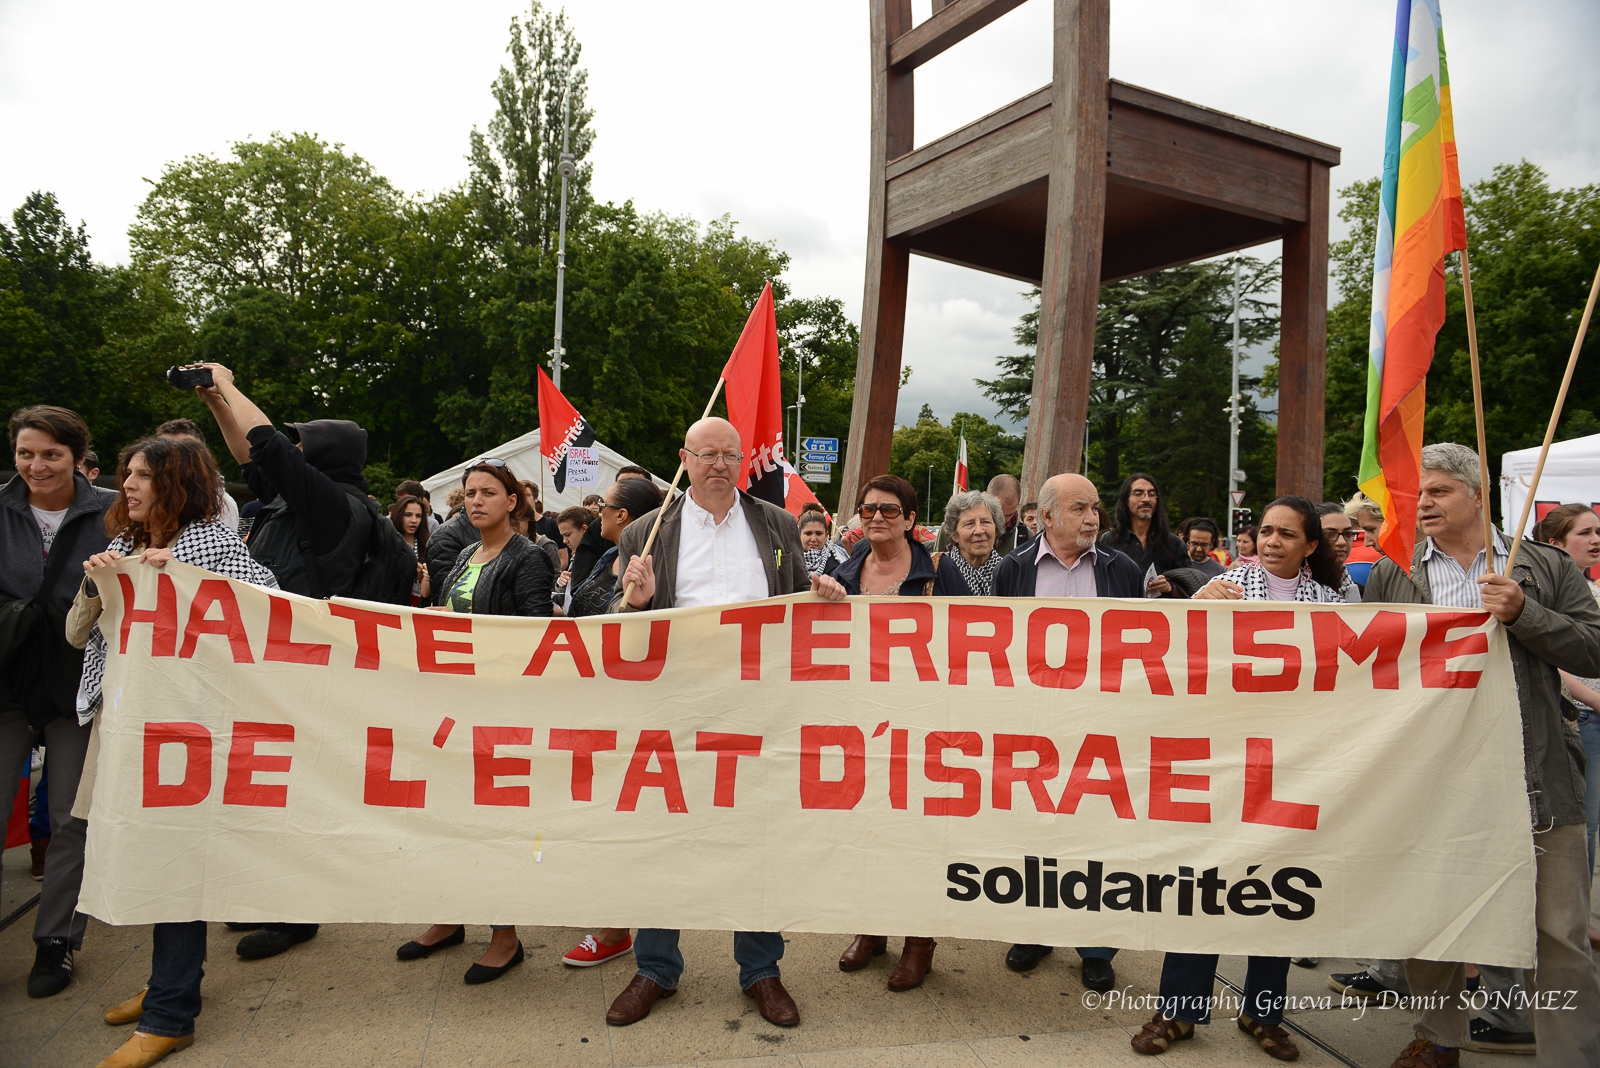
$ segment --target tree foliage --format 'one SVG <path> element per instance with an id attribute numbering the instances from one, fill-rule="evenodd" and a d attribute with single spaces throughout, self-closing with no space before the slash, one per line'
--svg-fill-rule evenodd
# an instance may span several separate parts
<path id="1" fill-rule="evenodd" d="M 83 227 L 72 228 L 50 194 L 34 194 L 0 233 L 0 390 L 11 407 L 48 399 L 80 409 L 102 441 L 120 446 L 177 413 L 205 420 L 204 406 L 164 384 L 164 368 L 196 358 L 232 366 L 240 384 L 276 422 L 334 416 L 355 420 L 369 430 L 369 473 L 377 486 L 438 470 L 537 427 L 537 372 L 553 345 L 563 107 L 570 102 L 571 150 L 578 167 L 570 182 L 562 389 L 612 447 L 659 472 L 671 472 L 682 432 L 700 413 L 763 285 L 774 283 L 787 396 L 794 396 L 796 358 L 806 358 L 806 433 L 847 436 L 858 334 L 834 298 L 793 299 L 783 278 L 789 258 L 773 244 L 745 237 L 727 216 L 710 222 L 637 212 L 632 204 L 595 204 L 588 192 L 594 134 L 579 43 L 564 14 L 552 14 L 535 0 L 526 16 L 511 21 L 507 60 L 490 86 L 497 108 L 485 131 L 471 131 L 467 170 L 460 185 L 428 198 L 403 195 L 357 153 L 307 132 L 280 133 L 170 163 L 154 183 L 131 229 L 132 267 L 110 270 L 92 263 Z M 213 442 L 225 470 L 236 470 L 219 441 Z"/>
<path id="2" fill-rule="evenodd" d="M 1161 482 L 1174 522 L 1188 515 L 1225 516 L 1229 441 L 1226 411 L 1231 381 L 1233 264 L 1230 260 L 1191 264 L 1101 286 L 1088 421 L 1088 472 L 1108 495 L 1114 493 L 1126 472 L 1148 470 Z M 977 382 L 985 394 L 1013 418 L 1026 419 L 1031 399 L 1034 354 L 1037 344 L 1039 290 L 1029 294 L 1034 304 L 1013 331 L 1022 352 L 999 357 L 997 377 Z M 1259 414 L 1253 393 L 1261 387 L 1259 379 L 1242 375 L 1241 462 L 1249 477 L 1243 487 L 1254 497 L 1271 490 L 1275 476 L 1273 427 Z M 1277 264 L 1242 256 L 1241 339 L 1246 346 L 1259 345 L 1277 334 L 1277 309 L 1264 296 L 1277 284 Z"/>
<path id="3" fill-rule="evenodd" d="M 973 413 L 957 412 L 946 426 L 937 419 L 928 405 L 923 405 L 916 424 L 895 429 L 892 440 L 890 471 L 908 480 L 917 490 L 921 506 L 919 521 L 935 525 L 942 521 L 944 508 L 951 492 L 961 436 L 966 435 L 968 449 L 969 488 L 982 490 L 995 475 L 1003 473 L 1020 474 L 1023 439 L 1010 434 L 1001 426 Z"/>
<path id="4" fill-rule="evenodd" d="M 1491 475 L 1497 476 L 1502 453 L 1539 444 L 1542 440 L 1600 253 L 1600 185 L 1553 191 L 1542 169 L 1526 161 L 1496 167 L 1491 176 L 1464 189 Z M 1341 217 L 1350 224 L 1350 236 L 1330 249 L 1340 299 L 1329 312 L 1326 491 L 1331 496 L 1353 493 L 1360 456 L 1367 381 L 1372 265 L 1379 181 L 1373 178 L 1341 189 Z M 1445 322 L 1439 334 L 1427 382 L 1426 441 L 1455 441 L 1475 448 L 1476 436 L 1465 314 L 1457 255 L 1447 261 Z M 1556 439 L 1600 433 L 1600 331 L 1591 330 L 1578 364 Z"/>

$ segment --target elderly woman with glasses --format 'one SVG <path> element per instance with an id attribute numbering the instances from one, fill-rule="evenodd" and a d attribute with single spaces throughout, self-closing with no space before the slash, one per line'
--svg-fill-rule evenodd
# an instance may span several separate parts
<path id="1" fill-rule="evenodd" d="M 904 479 L 887 473 L 868 480 L 862 490 L 858 509 L 864 534 L 851 556 L 831 574 L 814 577 L 814 588 L 822 597 L 835 600 L 845 595 L 895 596 L 964 596 L 972 593 L 945 553 L 939 561 L 914 537 L 918 501 L 914 487 Z M 899 993 L 920 986 L 930 968 L 936 941 L 927 937 L 906 936 L 901 957 L 888 978 L 887 989 Z M 858 971 L 887 951 L 887 936 L 864 934 L 856 937 L 838 960 L 841 971 Z M 994 527 L 991 516 L 990 546 Z"/>

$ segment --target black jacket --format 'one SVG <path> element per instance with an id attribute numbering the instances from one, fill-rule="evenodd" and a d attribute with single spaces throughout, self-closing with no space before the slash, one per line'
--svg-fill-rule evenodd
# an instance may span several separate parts
<path id="1" fill-rule="evenodd" d="M 595 519 L 587 528 L 572 556 L 568 566 L 571 587 L 575 590 L 587 578 L 601 556 L 609 549 L 613 548 L 614 544 L 603 537 L 601 520 Z"/>
<path id="2" fill-rule="evenodd" d="M 445 521 L 430 534 L 426 550 L 426 563 L 430 579 L 430 589 L 437 592 L 452 569 L 463 548 L 475 545 L 481 541 L 481 536 L 463 510 Z"/>
<path id="3" fill-rule="evenodd" d="M 1093 566 L 1097 597 L 1143 598 L 1145 591 L 1143 573 L 1137 564 L 1127 556 L 1102 541 L 1097 546 Z M 994 584 L 994 595 L 1004 597 L 1036 597 L 1037 566 L 1036 559 L 1041 533 L 1023 544 L 1018 550 L 1002 560 L 997 569 Z"/>
<path id="4" fill-rule="evenodd" d="M 270 425 L 249 431 L 250 460 L 242 466 L 246 481 L 264 505 L 251 527 L 250 554 L 273 572 L 281 588 L 301 595 L 316 596 L 305 556 L 314 555 L 324 586 L 321 596 L 350 595 L 366 557 L 374 516 L 365 498 L 366 431 L 348 420 L 318 420 L 294 425 L 300 434 L 303 451 Z"/>
<path id="5" fill-rule="evenodd" d="M 936 570 L 931 554 L 920 542 L 910 541 L 912 560 L 906 579 L 901 583 L 899 596 L 971 596 L 971 591 L 955 567 L 948 559 L 941 559 Z M 857 544 L 850 558 L 838 564 L 831 576 L 843 586 L 849 595 L 859 595 L 861 571 L 870 550 L 870 543 L 863 537 Z M 928 584 L 932 580 L 931 592 Z"/>
<path id="6" fill-rule="evenodd" d="M 73 714 L 83 652 L 69 646 L 63 635 L 65 617 L 83 577 L 82 562 L 111 543 L 104 525 L 104 513 L 118 494 L 92 486 L 82 474 L 74 474 L 75 495 L 57 531 L 51 551 L 62 561 L 49 589 L 41 590 L 47 565 L 41 533 L 29 507 L 26 482 L 19 474 L 0 487 L 0 604 L 34 597 L 48 618 L 7 662 L 0 676 L 0 708 L 22 707 L 35 729 L 63 714 Z"/>
<path id="7" fill-rule="evenodd" d="M 1148 546 L 1142 544 L 1132 531 L 1120 531 L 1114 528 L 1102 534 L 1100 541 L 1101 545 L 1110 547 L 1127 557 L 1138 566 L 1142 577 L 1153 564 L 1158 575 L 1175 568 L 1190 566 L 1186 548 L 1176 535 L 1168 533 L 1163 541 L 1152 535 Z"/>
<path id="8" fill-rule="evenodd" d="M 472 614 L 532 617 L 552 616 L 552 592 L 554 577 L 547 555 L 523 535 L 514 535 L 497 557 L 483 566 L 473 591 Z M 461 550 L 444 581 L 433 592 L 433 602 L 437 607 L 446 604 L 450 588 L 465 570 L 478 547 L 475 543 Z"/>

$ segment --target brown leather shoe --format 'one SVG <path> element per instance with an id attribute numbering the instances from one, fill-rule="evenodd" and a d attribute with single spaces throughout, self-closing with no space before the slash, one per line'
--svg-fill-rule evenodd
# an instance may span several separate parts
<path id="1" fill-rule="evenodd" d="M 193 1034 L 177 1038 L 152 1035 L 136 1031 L 126 1042 L 109 1056 L 98 1063 L 97 1068 L 145 1068 L 154 1064 L 168 1054 L 188 1047 L 193 1044 L 194 1038 Z"/>
<path id="2" fill-rule="evenodd" d="M 1131 1039 L 1131 1045 L 1138 1052 L 1150 1055 L 1159 1055 L 1165 1052 L 1172 1043 L 1193 1038 L 1195 1025 L 1165 1018 L 1159 1010 L 1151 1020 L 1145 1024 L 1141 1031 Z"/>
<path id="3" fill-rule="evenodd" d="M 882 955 L 886 952 L 887 936 L 858 935 L 840 957 L 838 965 L 841 971 L 849 972 L 859 970 L 867 966 L 872 957 Z"/>
<path id="4" fill-rule="evenodd" d="M 104 1016 L 105 1022 L 110 1025 L 120 1025 L 137 1022 L 141 1018 L 143 1009 L 143 1002 L 148 986 L 133 997 L 115 1006 L 107 1011 Z"/>
<path id="5" fill-rule="evenodd" d="M 929 938 L 905 937 L 902 954 L 887 982 L 888 989 L 895 992 L 903 992 L 920 986 L 931 967 L 931 962 L 936 942 Z"/>
<path id="6" fill-rule="evenodd" d="M 777 976 L 759 980 L 743 992 L 753 998 L 762 1017 L 777 1026 L 790 1027 L 798 1025 L 800 1020 L 797 1006 Z"/>
<path id="7" fill-rule="evenodd" d="M 1392 1063 L 1391 1068 L 1456 1068 L 1460 1062 L 1460 1049 L 1439 1047 L 1430 1041 L 1419 1036 L 1403 1050 L 1399 1057 Z"/>
<path id="8" fill-rule="evenodd" d="M 1299 1051 L 1288 1032 L 1282 1026 L 1265 1024 L 1242 1014 L 1236 1022 L 1240 1030 L 1252 1036 L 1269 1056 L 1282 1061 L 1292 1061 L 1298 1059 Z"/>
<path id="9" fill-rule="evenodd" d="M 648 1015 L 657 1000 L 672 996 L 677 990 L 665 988 L 642 975 L 636 974 L 625 989 L 618 995 L 611 1005 L 605 1018 L 609 1026 L 628 1026 L 643 1019 Z"/>

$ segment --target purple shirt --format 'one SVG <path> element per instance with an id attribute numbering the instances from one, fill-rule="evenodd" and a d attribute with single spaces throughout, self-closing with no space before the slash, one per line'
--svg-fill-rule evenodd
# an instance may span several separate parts
<path id="1" fill-rule="evenodd" d="M 1040 537 L 1035 559 L 1037 570 L 1035 595 L 1043 597 L 1096 597 L 1097 593 L 1094 566 L 1098 549 L 1092 546 L 1082 552 L 1070 567 L 1062 562 L 1051 547 L 1047 537 Z"/>

